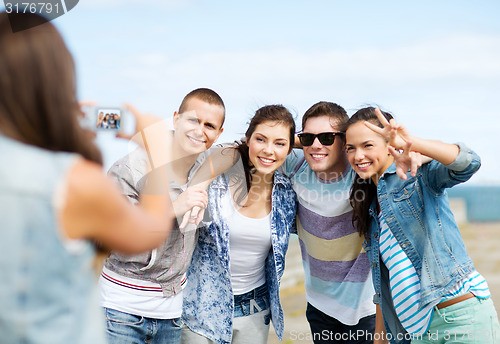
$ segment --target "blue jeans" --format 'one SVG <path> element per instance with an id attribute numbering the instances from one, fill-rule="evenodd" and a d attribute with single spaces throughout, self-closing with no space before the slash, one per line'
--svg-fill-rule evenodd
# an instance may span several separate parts
<path id="1" fill-rule="evenodd" d="M 231 344 L 248 344 L 246 343 L 256 344 L 267 343 L 270 324 L 270 304 L 267 283 L 246 293 L 238 295 L 234 295 L 234 306 L 232 336 Z M 188 327 L 184 325 L 182 332 L 182 343 L 187 344 L 216 344 L 217 342 L 211 340 L 198 333 L 193 331 Z"/>
<path id="2" fill-rule="evenodd" d="M 243 294 L 238 295 L 234 295 L 234 318 L 239 317 L 246 316 L 269 309 L 270 305 L 268 289 L 266 284 L 261 285 L 253 290 Z M 269 324 L 270 316 L 266 320 L 266 324 Z"/>
<path id="3" fill-rule="evenodd" d="M 322 312 L 310 304 L 307 303 L 306 317 L 309 323 L 311 330 L 314 344 L 338 343 L 361 344 L 372 344 L 374 340 L 372 340 L 375 329 L 375 315 L 371 315 L 360 319 L 359 323 L 355 325 L 346 325 Z"/>
<path id="4" fill-rule="evenodd" d="M 105 308 L 106 324 L 106 331 L 109 344 L 180 344 L 181 332 L 181 325 L 182 323 L 180 318 L 170 319 L 154 319 L 130 314 L 107 308 Z"/>

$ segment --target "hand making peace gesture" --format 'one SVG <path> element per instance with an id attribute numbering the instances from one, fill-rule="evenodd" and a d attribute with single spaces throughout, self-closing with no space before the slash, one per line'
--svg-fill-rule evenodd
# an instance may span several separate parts
<path id="1" fill-rule="evenodd" d="M 406 172 L 410 171 L 412 176 L 414 177 L 418 169 L 423 163 L 423 156 L 418 152 L 411 150 L 412 142 L 412 137 L 408 130 L 402 125 L 398 123 L 393 118 L 388 121 L 387 119 L 377 107 L 375 112 L 379 120 L 383 126 L 382 128 L 369 122 L 364 123 L 367 127 L 385 138 L 389 144 L 389 152 L 393 155 L 396 165 L 396 172 L 399 177 L 404 180 L 407 180 Z M 427 162 L 429 158 L 425 158 L 425 162 Z"/>

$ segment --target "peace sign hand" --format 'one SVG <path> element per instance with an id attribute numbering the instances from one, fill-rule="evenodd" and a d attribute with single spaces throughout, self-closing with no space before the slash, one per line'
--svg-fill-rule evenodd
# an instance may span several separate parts
<path id="1" fill-rule="evenodd" d="M 411 151 L 410 146 L 411 148 L 412 142 L 407 142 L 402 152 L 398 150 L 391 146 L 388 147 L 390 153 L 393 155 L 396 166 L 396 173 L 401 179 L 406 180 L 407 178 L 406 172 L 410 171 L 412 177 L 416 176 L 417 169 L 422 166 L 423 160 L 423 156 L 419 153 L 415 151 Z"/>
<path id="2" fill-rule="evenodd" d="M 383 127 L 383 129 L 369 122 L 365 122 L 365 124 L 368 128 L 384 137 L 388 141 L 390 145 L 397 149 L 405 149 L 407 142 L 412 142 L 412 137 L 408 130 L 403 126 L 395 121 L 395 118 L 388 121 L 381 111 L 377 108 L 375 111 L 378 118 Z"/>

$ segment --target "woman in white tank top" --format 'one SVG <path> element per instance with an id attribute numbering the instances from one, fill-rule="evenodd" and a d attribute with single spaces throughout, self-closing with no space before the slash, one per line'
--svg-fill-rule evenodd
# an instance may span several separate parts
<path id="1" fill-rule="evenodd" d="M 236 148 L 241 156 L 241 162 L 213 182 L 209 190 L 209 209 L 212 221 L 209 227 L 200 229 L 200 236 L 188 274 L 184 300 L 183 319 L 187 327 L 183 328 L 182 343 L 267 343 L 270 319 L 279 337 L 283 335 L 283 316 L 278 293 L 279 283 L 284 267 L 284 256 L 286 252 L 290 230 L 294 222 L 296 202 L 290 181 L 276 171 L 284 162 L 293 145 L 295 129 L 293 118 L 286 108 L 280 105 L 270 105 L 257 110 L 246 133 L 246 142 Z"/>

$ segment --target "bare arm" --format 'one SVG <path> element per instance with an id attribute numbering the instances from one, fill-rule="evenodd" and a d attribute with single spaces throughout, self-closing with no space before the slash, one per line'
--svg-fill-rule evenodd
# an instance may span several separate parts
<path id="1" fill-rule="evenodd" d="M 170 158 L 170 145 L 167 125 L 159 118 L 149 115 L 140 115 L 134 107 L 128 106 L 135 118 L 138 132 L 134 139 L 145 148 L 149 158 L 148 172 L 144 190 L 139 200 L 139 206 L 132 205 L 124 198 L 113 182 L 103 175 L 101 166 L 82 159 L 76 162 L 68 174 L 66 182 L 66 202 L 59 215 L 59 219 L 65 233 L 70 238 L 79 238 L 92 239 L 101 243 L 108 248 L 128 253 L 136 253 L 152 249 L 160 245 L 169 233 L 173 223 L 173 213 L 168 192 L 168 185 L 164 167 Z"/>
<path id="2" fill-rule="evenodd" d="M 378 303 L 376 306 L 376 320 L 375 327 L 374 344 L 385 344 L 389 343 L 386 338 L 386 331 L 385 326 L 383 321 L 383 317 L 380 306 Z"/>
<path id="3" fill-rule="evenodd" d="M 374 131 L 386 138 L 391 145 L 397 149 L 405 149 L 409 143 L 411 147 L 411 151 L 415 151 L 431 159 L 438 161 L 444 165 L 448 165 L 454 162 L 459 153 L 459 147 L 454 144 L 449 144 L 438 141 L 419 138 L 410 134 L 410 133 L 405 127 L 398 123 L 393 118 L 389 121 L 383 116 L 379 109 L 376 109 L 377 116 L 384 127 L 384 129 L 365 121 L 365 125 Z"/>
<path id="4" fill-rule="evenodd" d="M 202 192 L 206 195 L 206 190 L 211 182 L 219 175 L 228 171 L 234 164 L 238 162 L 239 154 L 235 148 L 231 147 L 217 147 L 210 152 L 210 154 L 190 182 L 190 186 L 184 193 L 190 191 L 194 196 L 194 192 L 198 193 Z M 179 227 L 182 229 L 189 223 L 199 224 L 203 218 L 204 210 L 208 204 L 204 204 L 194 204 L 194 206 L 190 206 L 185 213 Z M 182 202 L 187 205 L 192 203 Z M 174 208 L 176 208 L 175 201 L 174 203 Z M 177 199 L 180 199 L 182 195 Z M 177 210 L 176 213 L 178 215 Z"/>
<path id="5" fill-rule="evenodd" d="M 171 230 L 173 215 L 167 191 L 162 194 L 140 196 L 140 206 L 135 206 L 129 203 L 110 180 L 102 174 L 100 166 L 82 159 L 75 164 L 67 178 L 67 192 L 66 203 L 60 215 L 61 224 L 67 236 L 74 239 L 79 238 L 93 239 L 100 242 L 106 247 L 126 253 L 135 253 L 152 249 L 160 245 Z M 161 176 L 152 176 L 152 178 L 161 178 Z"/>
<path id="6" fill-rule="evenodd" d="M 445 143 L 438 141 L 432 140 L 428 140 L 420 138 L 413 136 L 412 145 L 412 150 L 419 152 L 428 158 L 436 160 L 444 165 L 448 165 L 454 162 L 457 157 L 459 153 L 459 149 L 458 145 Z"/>
<path id="7" fill-rule="evenodd" d="M 211 150 L 209 155 L 190 182 L 190 185 L 198 185 L 207 187 L 215 177 L 228 171 L 238 160 L 239 154 L 235 147 L 218 147 Z"/>

